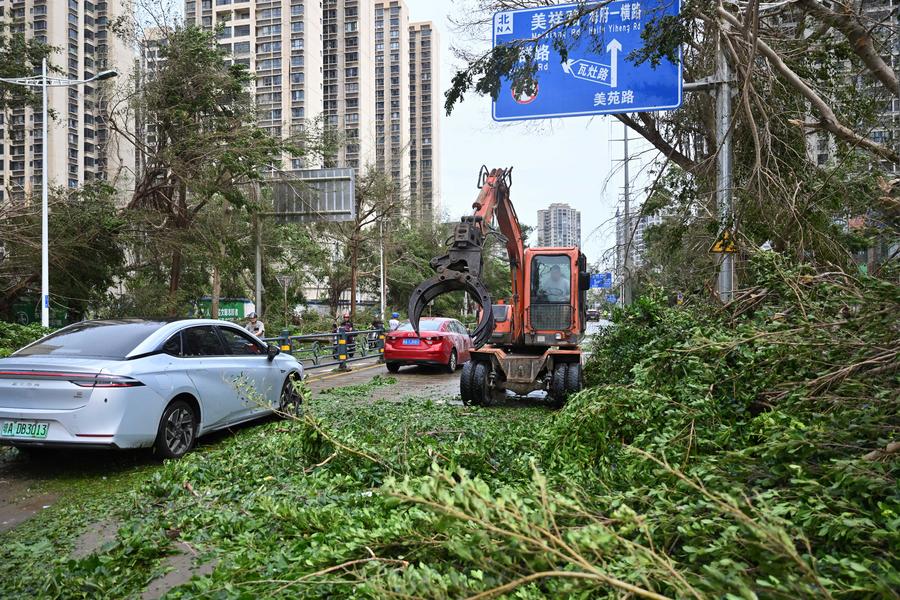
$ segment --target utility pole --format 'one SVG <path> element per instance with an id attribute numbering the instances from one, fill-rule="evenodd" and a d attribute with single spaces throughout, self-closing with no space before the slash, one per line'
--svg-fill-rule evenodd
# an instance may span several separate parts
<path id="1" fill-rule="evenodd" d="M 384 322 L 386 318 L 386 284 L 385 261 L 385 242 L 383 220 L 383 214 L 381 219 L 379 220 L 380 240 L 381 244 L 380 251 L 380 294 L 381 306 L 380 319 Z"/>
<path id="2" fill-rule="evenodd" d="M 624 226 L 625 238 L 624 263 L 624 274 L 622 290 L 622 302 L 624 306 L 630 305 L 632 301 L 632 265 L 631 244 L 633 236 L 631 225 L 630 194 L 630 177 L 629 164 L 630 160 L 628 143 L 629 133 L 628 125 L 623 124 L 624 135 L 623 139 L 624 151 L 624 216 L 625 222 Z"/>
<path id="3" fill-rule="evenodd" d="M 721 231 L 734 227 L 733 216 L 733 194 L 731 111 L 731 74 L 723 43 L 720 37 L 717 58 L 716 122 L 717 126 L 716 140 L 719 145 L 717 157 L 717 184 L 716 197 Z M 729 302 L 733 299 L 734 287 L 734 253 L 724 252 L 722 256 L 718 278 L 718 292 L 720 300 L 725 303 Z M 725 36 L 724 30 L 720 35 Z"/>
<path id="4" fill-rule="evenodd" d="M 252 222 L 255 247 L 255 310 L 260 317 L 262 316 L 262 229 L 260 221 L 260 187 L 258 182 L 255 181 L 251 183 L 251 190 L 252 198 L 257 207 L 257 211 L 253 215 Z"/>

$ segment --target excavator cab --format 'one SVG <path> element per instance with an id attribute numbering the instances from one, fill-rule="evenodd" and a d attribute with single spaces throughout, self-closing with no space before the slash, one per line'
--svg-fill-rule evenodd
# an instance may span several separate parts
<path id="1" fill-rule="evenodd" d="M 547 248 L 525 249 L 525 268 L 524 345 L 544 347 L 548 346 L 575 347 L 580 343 L 585 324 L 586 291 L 589 287 L 589 276 L 586 272 L 586 257 L 575 247 L 565 248 Z"/>

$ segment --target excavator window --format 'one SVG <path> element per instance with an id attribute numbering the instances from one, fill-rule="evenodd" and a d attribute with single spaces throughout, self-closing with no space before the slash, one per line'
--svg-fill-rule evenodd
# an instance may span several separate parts
<path id="1" fill-rule="evenodd" d="M 500 305 L 492 305 L 493 316 L 495 323 L 501 323 L 506 322 L 508 317 L 508 313 L 510 306 L 505 304 Z"/>
<path id="2" fill-rule="evenodd" d="M 569 257 L 564 255 L 546 255 L 544 256 L 535 256 L 532 265 L 532 302 L 543 303 L 566 304 L 570 303 L 571 285 L 571 267 Z"/>

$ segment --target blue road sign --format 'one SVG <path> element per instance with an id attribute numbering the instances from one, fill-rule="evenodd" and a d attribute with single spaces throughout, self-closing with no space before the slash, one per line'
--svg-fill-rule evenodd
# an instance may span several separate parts
<path id="1" fill-rule="evenodd" d="M 611 304 L 615 304 L 618 300 L 618 296 L 614 294 L 610 294 L 606 295 L 606 301 Z"/>
<path id="2" fill-rule="evenodd" d="M 608 273 L 599 273 L 591 275 L 590 286 L 593 289 L 597 289 L 612 288 L 612 273 L 606 272 Z"/>
<path id="3" fill-rule="evenodd" d="M 682 104 L 682 77 L 680 49 L 677 63 L 664 59 L 654 68 L 649 61 L 636 65 L 626 59 L 630 53 L 643 47 L 642 32 L 647 23 L 664 16 L 676 16 L 680 10 L 680 0 L 614 0 L 608 3 L 552 5 L 538 8 L 499 12 L 494 15 L 493 46 L 515 43 L 522 44 L 521 56 L 531 55 L 536 66 L 536 91 L 531 95 L 514 93 L 510 79 L 504 79 L 493 107 L 493 118 L 498 121 L 507 121 L 664 110 L 676 108 Z M 563 62 L 556 48 L 557 40 L 562 40 L 568 50 L 567 61 Z M 579 14 L 583 15 L 576 26 L 561 26 Z M 588 14 L 578 12 L 582 6 L 586 9 L 598 7 Z"/>

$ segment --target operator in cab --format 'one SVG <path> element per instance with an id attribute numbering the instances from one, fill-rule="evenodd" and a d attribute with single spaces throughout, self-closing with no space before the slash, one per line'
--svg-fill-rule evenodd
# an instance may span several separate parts
<path id="1" fill-rule="evenodd" d="M 564 274 L 559 264 L 553 264 L 547 274 L 542 275 L 538 288 L 538 297 L 540 301 L 554 303 L 568 303 L 570 299 L 571 282 L 568 273 Z"/>

